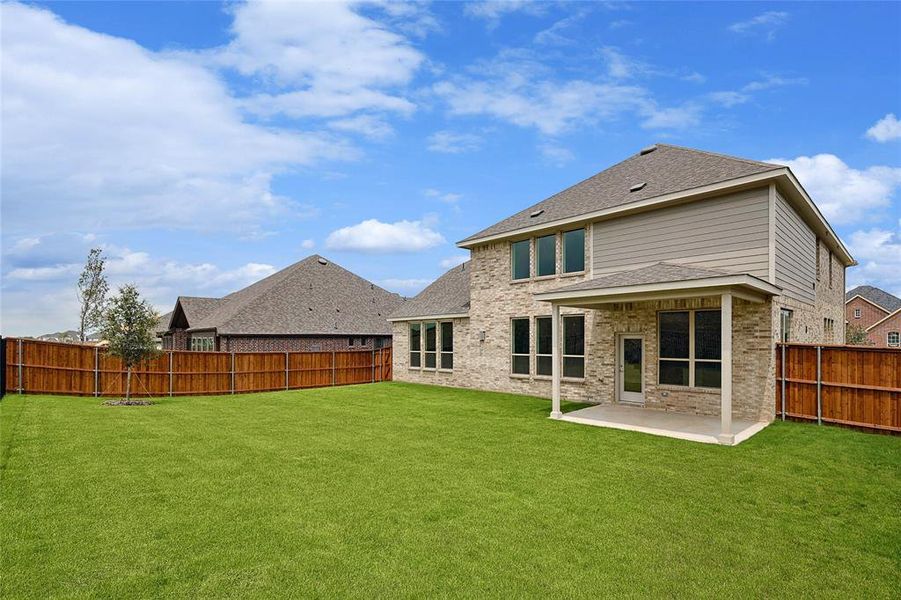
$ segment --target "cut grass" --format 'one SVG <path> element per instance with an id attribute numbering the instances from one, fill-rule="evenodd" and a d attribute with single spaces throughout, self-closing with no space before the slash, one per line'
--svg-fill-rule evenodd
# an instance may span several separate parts
<path id="1" fill-rule="evenodd" d="M 2 597 L 7 598 L 91 597 L 486 596 L 791 596 L 890 597 L 901 587 L 901 438 L 802 424 L 776 423 L 737 448 L 720 447 L 548 420 L 548 401 L 518 396 L 390 383 L 364 386 L 237 396 L 161 399 L 150 407 L 107 407 L 96 399 L 9 395 L 0 404 L 2 459 Z"/>

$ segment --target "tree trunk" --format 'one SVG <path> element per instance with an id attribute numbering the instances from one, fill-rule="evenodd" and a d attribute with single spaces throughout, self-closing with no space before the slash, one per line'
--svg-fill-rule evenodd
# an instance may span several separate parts
<path id="1" fill-rule="evenodd" d="M 132 369 L 129 365 L 127 368 L 126 392 L 125 399 L 127 403 L 130 399 L 130 386 Z"/>

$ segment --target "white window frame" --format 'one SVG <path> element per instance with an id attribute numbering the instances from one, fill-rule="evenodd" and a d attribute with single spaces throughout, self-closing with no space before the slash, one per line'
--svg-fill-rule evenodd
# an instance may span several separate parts
<path id="1" fill-rule="evenodd" d="M 696 358 L 695 328 L 696 312 L 719 312 L 722 319 L 722 308 L 708 308 L 657 311 L 657 385 L 706 390 L 722 390 L 722 379 L 719 387 L 697 386 L 695 379 L 695 364 L 700 363 L 709 363 L 720 364 L 722 373 L 722 339 L 720 340 L 721 346 L 721 359 L 702 359 Z M 661 357 L 660 314 L 689 313 L 689 356 L 685 358 L 677 358 Z M 661 361 L 676 361 L 688 363 L 689 381 L 687 386 L 676 384 L 660 382 L 661 370 L 660 365 Z"/>
<path id="2" fill-rule="evenodd" d="M 190 341 L 191 351 L 207 352 L 208 351 L 215 351 L 215 337 L 212 335 L 191 335 Z"/>
<path id="3" fill-rule="evenodd" d="M 567 315 L 561 315 L 561 339 L 559 340 L 562 360 L 561 365 L 561 379 L 580 381 L 584 380 L 587 366 L 586 357 L 586 347 L 587 343 L 586 336 L 586 320 L 584 314 L 569 314 Z M 565 342 L 566 320 L 576 318 L 581 318 L 583 323 L 583 343 L 582 354 L 565 354 Z M 568 358 L 580 358 L 582 361 L 582 377 L 568 377 L 563 375 L 563 366 Z"/>
<path id="4" fill-rule="evenodd" d="M 408 325 L 408 342 L 410 355 L 409 368 L 419 370 L 423 369 L 423 358 L 422 354 L 423 338 L 423 333 L 422 322 L 410 322 Z M 412 346 L 412 333 L 414 325 L 419 328 L 419 342 L 418 347 L 414 349 Z M 412 353 L 416 353 L 419 359 L 419 365 L 415 367 L 412 363 Z"/>
<path id="5" fill-rule="evenodd" d="M 454 334 L 453 321 L 448 320 L 439 322 L 437 335 L 438 335 L 436 346 L 438 350 L 438 360 L 437 365 L 439 370 L 444 371 L 453 371 L 454 355 Z M 451 350 L 448 352 L 443 350 L 444 331 L 446 327 L 450 327 L 452 337 L 451 340 Z M 444 366 L 444 357 L 449 354 L 451 358 L 451 366 L 449 367 Z"/>
<path id="6" fill-rule="evenodd" d="M 897 331 L 889 331 L 886 335 L 886 342 L 889 347 L 897 347 L 901 346 L 901 332 Z M 892 340 L 893 335 L 895 340 L 893 343 Z"/>
<path id="7" fill-rule="evenodd" d="M 532 325 L 532 318 L 528 316 L 518 316 L 510 318 L 509 333 L 510 331 L 510 345 L 509 349 L 511 358 L 509 370 L 511 375 L 517 377 L 528 377 L 532 375 L 532 334 L 533 330 Z M 514 353 L 515 346 L 514 321 L 526 321 L 528 328 L 528 349 L 527 353 Z M 528 368 L 525 373 L 515 372 L 514 367 L 515 357 L 521 357 L 526 356 L 528 360 Z"/>
<path id="8" fill-rule="evenodd" d="M 586 272 L 587 268 L 588 257 L 585 247 L 585 243 L 588 238 L 586 227 L 572 229 L 566 230 L 560 232 L 561 258 L 560 273 L 563 275 L 574 275 Z M 565 238 L 567 233 L 570 233 L 581 230 L 583 233 L 582 255 L 583 261 L 583 269 L 576 271 L 566 271 L 566 247 Z"/>
<path id="9" fill-rule="evenodd" d="M 855 308 L 854 311 L 854 318 L 857 319 L 861 318 L 862 314 L 862 312 L 861 308 Z"/>
<path id="10" fill-rule="evenodd" d="M 534 352 L 535 360 L 534 359 L 535 373 L 535 377 L 551 377 L 553 373 L 553 349 L 554 341 L 552 336 L 551 343 L 550 353 L 545 354 L 538 351 L 539 337 L 539 329 L 538 324 L 539 320 L 545 319 L 548 321 L 552 321 L 552 316 L 548 315 L 540 315 L 533 318 L 535 344 Z M 551 361 L 551 372 L 546 374 L 539 373 L 539 358 L 543 357 L 548 357 Z"/>

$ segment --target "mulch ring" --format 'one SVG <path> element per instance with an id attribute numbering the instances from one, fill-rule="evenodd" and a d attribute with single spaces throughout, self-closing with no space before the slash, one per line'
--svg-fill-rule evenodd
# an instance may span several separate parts
<path id="1" fill-rule="evenodd" d="M 130 399 L 128 400 L 121 399 L 117 400 L 106 400 L 103 404 L 107 406 L 146 406 L 153 405 L 153 401 L 138 399 Z"/>

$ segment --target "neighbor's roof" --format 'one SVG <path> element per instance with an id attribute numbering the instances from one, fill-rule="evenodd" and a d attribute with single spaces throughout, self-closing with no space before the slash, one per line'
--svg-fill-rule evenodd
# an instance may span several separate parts
<path id="1" fill-rule="evenodd" d="M 419 317 L 430 317 L 468 314 L 470 303 L 470 260 L 451 269 L 427 287 L 414 298 L 407 300 L 389 316 L 391 320 L 403 320 Z"/>
<path id="2" fill-rule="evenodd" d="M 155 331 L 158 334 L 162 334 L 169 330 L 170 323 L 172 315 L 174 311 L 170 311 L 160 316 Z"/>
<path id="3" fill-rule="evenodd" d="M 640 287 L 647 287 L 647 291 L 679 289 L 693 289 L 700 286 L 709 287 L 741 285 L 753 288 L 760 292 L 772 294 L 779 293 L 780 289 L 760 279 L 747 274 L 737 274 L 719 270 L 661 262 L 646 267 L 604 275 L 534 295 L 539 299 L 547 300 L 562 299 L 568 296 L 590 296 L 595 292 L 599 295 L 620 293 L 624 290 L 636 291 Z"/>
<path id="4" fill-rule="evenodd" d="M 860 296 L 867 300 L 891 313 L 901 308 L 901 299 L 879 288 L 867 285 L 862 285 L 854 288 L 846 293 L 846 302 L 851 300 L 856 296 Z"/>
<path id="5" fill-rule="evenodd" d="M 313 255 L 243 289 L 219 299 L 180 298 L 188 320 L 189 330 L 216 329 L 219 335 L 246 335 L 261 334 L 284 335 L 388 335 L 392 332 L 386 318 L 403 300 L 399 295 L 387 291 L 318 255 Z"/>
<path id="6" fill-rule="evenodd" d="M 770 171 L 783 170 L 783 166 L 665 144 L 656 144 L 653 151 L 637 154 L 571 187 L 548 198 L 461 241 L 460 244 L 484 237 L 513 232 L 519 229 L 576 217 L 600 210 L 618 207 L 642 200 Z M 645 184 L 641 189 L 631 192 L 630 187 Z M 539 211 L 544 211 L 535 216 L 530 216 Z"/>

